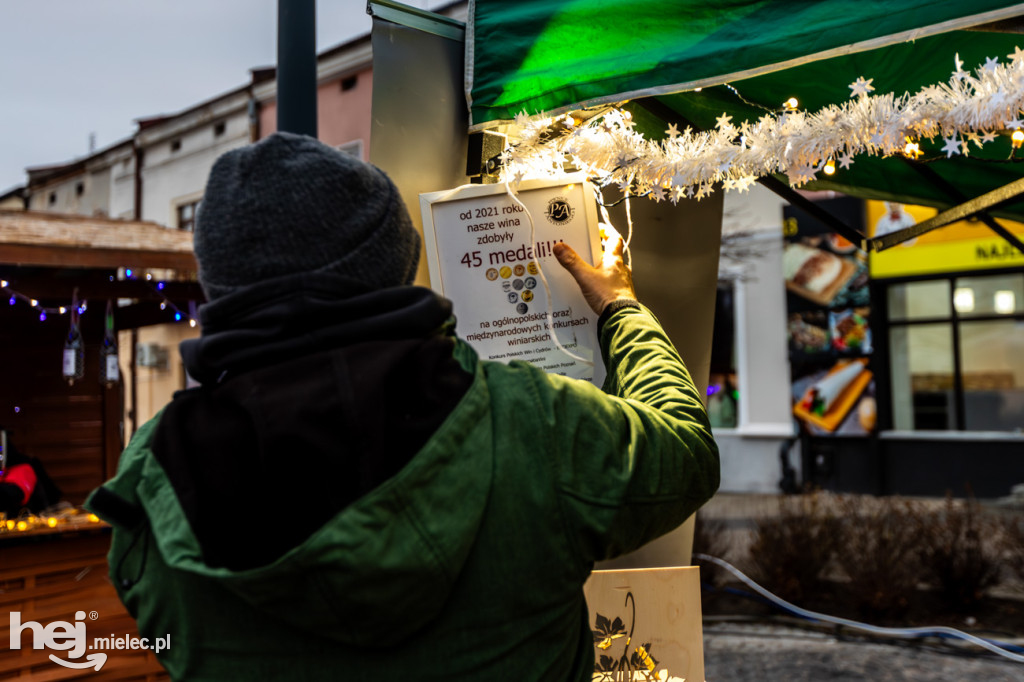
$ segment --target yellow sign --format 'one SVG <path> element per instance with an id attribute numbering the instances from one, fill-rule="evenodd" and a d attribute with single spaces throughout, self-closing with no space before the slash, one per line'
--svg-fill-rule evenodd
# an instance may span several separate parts
<path id="1" fill-rule="evenodd" d="M 873 278 L 882 278 L 1024 266 L 1024 254 L 996 234 L 980 221 L 960 221 L 922 235 L 910 241 L 883 251 L 870 253 L 870 273 Z M 921 222 L 937 215 L 938 211 L 932 208 L 877 201 L 867 201 L 867 228 L 869 236 L 874 237 Z M 1024 224 L 999 218 L 1000 225 L 1019 237 L 1024 238 Z"/>

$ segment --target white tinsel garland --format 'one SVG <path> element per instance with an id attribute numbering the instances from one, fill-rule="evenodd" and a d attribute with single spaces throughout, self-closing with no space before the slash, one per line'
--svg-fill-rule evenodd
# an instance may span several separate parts
<path id="1" fill-rule="evenodd" d="M 969 154 L 971 142 L 978 147 L 995 140 L 998 132 L 1024 127 L 1018 116 L 1024 109 L 1024 52 L 1018 46 L 1005 65 L 991 58 L 972 75 L 962 70 L 963 63 L 956 54 L 950 82 L 926 87 L 916 93 L 871 95 L 873 79 L 858 78 L 851 86 L 851 100 L 839 105 L 830 105 L 814 113 L 794 109 L 737 125 L 723 112 L 714 130 L 699 132 L 670 125 L 664 140 L 650 141 L 634 131 L 630 112 L 615 108 L 582 124 L 568 115 L 556 119 L 518 115 L 509 136 L 512 146 L 504 153 L 504 178 L 516 183 L 526 177 L 559 174 L 569 166 L 585 171 L 602 186 L 617 185 L 625 194 L 647 194 L 656 201 L 708 196 L 719 181 L 726 190 L 746 191 L 759 177 L 784 172 L 795 187 L 815 179 L 824 168 L 849 168 L 856 155 L 889 156 L 896 154 L 919 155 L 917 140 L 942 136 L 946 157 Z M 563 134 L 552 134 L 553 126 L 564 130 Z"/>

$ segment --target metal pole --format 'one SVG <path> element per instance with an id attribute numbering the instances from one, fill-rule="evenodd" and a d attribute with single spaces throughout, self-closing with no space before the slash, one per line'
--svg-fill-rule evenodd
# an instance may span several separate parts
<path id="1" fill-rule="evenodd" d="M 315 0 L 278 0 L 277 126 L 277 130 L 317 137 L 317 63 L 315 30 L 316 24 Z"/>

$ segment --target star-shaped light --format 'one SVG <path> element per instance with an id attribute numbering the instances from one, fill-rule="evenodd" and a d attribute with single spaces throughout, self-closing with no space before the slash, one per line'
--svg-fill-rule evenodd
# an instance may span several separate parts
<path id="1" fill-rule="evenodd" d="M 732 117 L 723 112 L 723 114 L 716 118 L 716 127 L 724 131 L 733 127 L 731 124 Z"/>
<path id="2" fill-rule="evenodd" d="M 695 193 L 694 187 L 692 185 L 688 187 L 687 186 L 686 194 L 687 198 L 693 198 Z"/>
<path id="3" fill-rule="evenodd" d="M 794 186 L 799 186 L 816 179 L 814 168 L 808 164 L 803 164 L 791 169 L 788 173 L 790 180 L 790 184 Z"/>
<path id="4" fill-rule="evenodd" d="M 861 76 L 853 83 L 848 86 L 851 90 L 851 97 L 858 96 L 864 96 L 876 89 L 871 84 L 874 78 L 866 80 Z"/>
<path id="5" fill-rule="evenodd" d="M 737 186 L 737 180 L 732 178 L 727 178 L 724 182 L 724 190 L 729 191 L 735 189 Z"/>
<path id="6" fill-rule="evenodd" d="M 530 122 L 530 118 L 528 114 L 524 111 L 519 112 L 515 117 L 515 123 L 518 127 L 524 128 L 528 126 Z"/>
<path id="7" fill-rule="evenodd" d="M 753 176 L 745 176 L 737 179 L 737 188 L 740 194 L 744 192 L 749 191 L 750 186 L 756 182 L 756 178 Z"/>
<path id="8" fill-rule="evenodd" d="M 844 169 L 849 169 L 852 162 L 852 156 L 847 152 L 845 152 L 838 158 L 839 166 Z"/>
<path id="9" fill-rule="evenodd" d="M 980 135 L 973 131 L 967 131 L 964 136 L 966 137 L 965 148 L 972 142 L 980 149 L 983 145 Z"/>
<path id="10" fill-rule="evenodd" d="M 1012 121 L 1006 121 L 1004 125 L 1009 129 L 1019 129 L 1024 126 L 1024 122 L 1020 119 L 1016 119 Z"/>
<path id="11" fill-rule="evenodd" d="M 993 142 L 997 137 L 995 131 L 983 131 L 980 137 L 981 142 L 986 143 Z"/>
<path id="12" fill-rule="evenodd" d="M 665 133 L 670 139 L 674 139 L 680 135 L 677 124 L 671 123 Z"/>
<path id="13" fill-rule="evenodd" d="M 950 138 L 944 138 L 945 145 L 942 147 L 942 151 L 946 152 L 948 158 L 955 154 L 960 154 L 960 148 L 961 144 L 958 140 L 955 132 Z"/>
<path id="14" fill-rule="evenodd" d="M 1024 51 L 1019 46 L 1015 46 L 1014 53 L 1006 55 L 1007 58 L 1011 60 L 1015 64 L 1024 59 Z"/>
<path id="15" fill-rule="evenodd" d="M 992 58 L 987 57 L 984 66 L 983 64 L 983 69 L 988 70 L 986 71 L 994 72 L 999 65 L 998 59 Z"/>
<path id="16" fill-rule="evenodd" d="M 618 189 L 624 194 L 622 195 L 628 195 L 631 187 L 631 184 L 629 180 L 624 180 L 617 185 Z"/>
<path id="17" fill-rule="evenodd" d="M 523 171 L 518 168 L 513 176 L 513 181 L 515 185 L 519 185 L 522 181 L 524 177 Z"/>
<path id="18" fill-rule="evenodd" d="M 663 188 L 659 185 L 655 185 L 651 190 L 651 198 L 660 203 L 662 201 L 665 199 L 665 193 Z"/>

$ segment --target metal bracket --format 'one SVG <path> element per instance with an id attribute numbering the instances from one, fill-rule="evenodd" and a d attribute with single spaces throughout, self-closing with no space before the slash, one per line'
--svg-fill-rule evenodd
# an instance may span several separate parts
<path id="1" fill-rule="evenodd" d="M 874 251 L 881 251 L 928 232 L 975 215 L 1013 199 L 1024 193 L 1024 177 L 1015 181 L 942 212 L 930 219 L 917 224 L 867 241 L 868 247 Z"/>
<path id="2" fill-rule="evenodd" d="M 905 157 L 901 157 L 907 164 L 927 180 L 958 202 L 967 201 L 967 197 L 948 181 L 928 166 Z M 1007 230 L 988 213 L 983 211 L 977 214 L 977 218 L 994 232 L 1016 248 L 1024 254 L 1024 243 L 1015 235 Z"/>
<path id="3" fill-rule="evenodd" d="M 445 38 L 461 42 L 465 41 L 465 24 L 454 19 L 432 12 L 400 3 L 393 0 L 367 0 L 367 13 L 373 17 L 384 20 L 409 28 L 422 31 Z"/>

